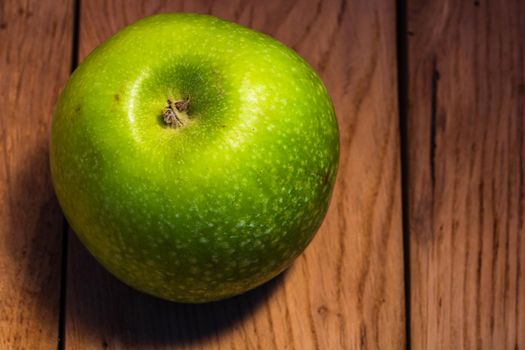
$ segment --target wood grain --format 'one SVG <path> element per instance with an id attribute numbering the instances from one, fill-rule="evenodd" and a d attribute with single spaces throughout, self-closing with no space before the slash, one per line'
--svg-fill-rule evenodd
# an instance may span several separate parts
<path id="1" fill-rule="evenodd" d="M 415 349 L 525 349 L 525 242 L 523 221 L 525 217 L 525 146 L 524 142 L 525 68 L 525 3 L 517 1 L 434 1 L 412 0 L 408 2 L 408 93 L 409 100 L 408 129 L 410 249 L 411 283 L 411 345 Z"/>
<path id="2" fill-rule="evenodd" d="M 50 180 L 48 161 L 48 140 L 52 111 L 58 92 L 69 75 L 71 63 L 72 2 L 67 0 L 57 1 L 17 1 L 5 0 L 0 2 L 0 105 L 2 109 L 0 119 L 0 349 L 56 349 L 59 321 L 60 269 L 63 221 Z"/>
<path id="3" fill-rule="evenodd" d="M 393 3 L 382 1 L 237 1 L 139 2 L 98 0 L 81 2 L 80 56 L 84 57 L 101 42 L 119 29 L 141 17 L 161 12 L 180 11 L 209 13 L 243 24 L 272 35 L 300 52 L 320 73 L 333 97 L 340 123 L 342 148 L 341 164 L 336 191 L 329 214 L 321 230 L 309 248 L 284 275 L 264 286 L 243 296 L 208 305 L 190 306 L 164 302 L 140 294 L 124 286 L 100 268 L 73 237 L 69 247 L 66 332 L 66 348 L 73 349 L 119 348 L 124 349 L 199 348 L 222 349 L 324 349 L 379 348 L 400 349 L 405 346 L 404 296 L 400 194 L 400 158 L 399 154 L 395 51 L 395 9 Z"/>

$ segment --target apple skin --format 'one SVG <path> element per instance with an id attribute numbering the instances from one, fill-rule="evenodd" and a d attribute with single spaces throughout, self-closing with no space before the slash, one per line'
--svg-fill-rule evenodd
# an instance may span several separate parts
<path id="1" fill-rule="evenodd" d="M 310 242 L 327 212 L 337 172 L 339 153 L 339 133 L 332 102 L 322 82 L 309 65 L 295 52 L 268 36 L 214 17 L 194 14 L 163 14 L 143 19 L 123 29 L 92 52 L 72 75 L 58 101 L 53 119 L 50 149 L 50 164 L 57 197 L 69 223 L 85 246 L 104 267 L 125 283 L 143 292 L 168 300 L 192 303 L 212 301 L 236 295 L 258 286 L 286 269 Z M 169 99 L 189 99 L 188 119 L 181 128 L 168 127 L 161 116 Z"/>

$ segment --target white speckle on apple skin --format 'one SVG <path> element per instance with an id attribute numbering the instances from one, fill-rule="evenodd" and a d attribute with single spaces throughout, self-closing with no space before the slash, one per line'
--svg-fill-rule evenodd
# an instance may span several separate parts
<path id="1" fill-rule="evenodd" d="M 282 271 L 305 249 L 323 220 L 329 204 L 337 170 L 339 147 L 337 124 L 332 104 L 324 86 L 312 69 L 296 53 L 269 37 L 225 21 L 202 15 L 167 14 L 144 19 L 121 31 L 92 53 L 72 76 L 60 98 L 53 121 L 51 149 L 51 168 L 57 196 L 70 223 L 84 244 L 107 269 L 131 286 L 162 298 L 186 302 L 201 302 L 220 299 L 246 291 L 266 281 Z M 178 129 L 164 127 L 160 115 L 168 98 L 179 98 L 190 95 L 190 123 Z"/>

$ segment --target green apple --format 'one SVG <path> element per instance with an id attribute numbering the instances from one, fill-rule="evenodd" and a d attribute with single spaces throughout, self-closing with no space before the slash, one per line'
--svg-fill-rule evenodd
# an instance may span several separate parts
<path id="1" fill-rule="evenodd" d="M 337 123 L 332 103 L 322 82 L 312 69 L 298 54 L 270 37 L 233 23 L 209 16 L 193 14 L 163 14 L 143 19 L 123 29 L 92 52 L 72 75 L 58 101 L 52 125 L 50 159 L 53 181 L 58 199 L 69 223 L 85 246 L 103 266 L 125 283 L 143 292 L 169 300 L 195 303 L 216 300 L 239 294 L 263 283 L 286 269 L 312 239 L 327 211 L 338 167 L 339 139 Z"/>

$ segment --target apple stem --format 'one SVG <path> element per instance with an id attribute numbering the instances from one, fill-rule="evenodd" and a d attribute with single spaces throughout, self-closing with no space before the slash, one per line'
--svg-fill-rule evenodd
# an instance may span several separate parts
<path id="1" fill-rule="evenodd" d="M 183 119 L 187 119 L 186 113 L 188 109 L 190 100 L 189 97 L 184 99 L 173 102 L 171 98 L 167 100 L 168 106 L 164 108 L 163 113 L 163 119 L 166 125 L 170 127 L 178 128 L 184 126 Z"/>

